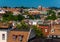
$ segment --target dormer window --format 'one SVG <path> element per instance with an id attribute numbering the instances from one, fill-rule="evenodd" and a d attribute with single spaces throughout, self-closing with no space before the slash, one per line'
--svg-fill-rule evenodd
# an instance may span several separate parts
<path id="1" fill-rule="evenodd" d="M 15 35 L 13 35 L 13 39 L 16 40 L 17 38 L 17 36 Z"/>
<path id="2" fill-rule="evenodd" d="M 22 42 L 23 38 L 23 35 L 19 35 L 19 40 Z"/>

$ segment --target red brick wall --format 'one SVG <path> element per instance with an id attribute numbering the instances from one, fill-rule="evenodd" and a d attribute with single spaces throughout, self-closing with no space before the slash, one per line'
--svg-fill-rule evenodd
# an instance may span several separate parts
<path id="1" fill-rule="evenodd" d="M 38 28 L 42 29 L 42 31 L 45 37 L 46 36 L 49 34 L 50 28 L 49 26 L 43 26 L 39 25 Z M 47 29 L 47 32 L 45 32 L 45 29 Z"/>

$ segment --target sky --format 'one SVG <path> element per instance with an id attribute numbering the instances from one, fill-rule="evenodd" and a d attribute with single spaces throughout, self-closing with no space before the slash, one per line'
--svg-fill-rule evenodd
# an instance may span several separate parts
<path id="1" fill-rule="evenodd" d="M 41 6 L 46 7 L 60 7 L 60 0 L 0 0 L 0 7 L 3 6 L 10 6 L 11 7 L 20 6 L 33 7 L 37 7 L 41 5 Z"/>

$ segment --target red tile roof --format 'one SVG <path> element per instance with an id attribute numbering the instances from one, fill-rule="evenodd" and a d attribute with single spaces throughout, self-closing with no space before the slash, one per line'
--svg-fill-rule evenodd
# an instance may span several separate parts
<path id="1" fill-rule="evenodd" d="M 50 28 L 47 26 L 39 26 L 39 28 Z"/>

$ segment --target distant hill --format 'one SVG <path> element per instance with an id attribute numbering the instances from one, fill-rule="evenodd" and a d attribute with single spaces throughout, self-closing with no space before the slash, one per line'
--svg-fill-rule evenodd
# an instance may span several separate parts
<path id="1" fill-rule="evenodd" d="M 0 7 L 1 8 L 20 8 L 27 9 L 32 8 L 37 9 L 34 7 L 27 7 L 23 6 L 17 7 L 13 7 L 4 6 Z"/>
<path id="2" fill-rule="evenodd" d="M 28 7 L 22 6 L 20 7 L 13 7 L 16 8 L 20 8 L 27 9 L 32 8 L 37 9 L 34 7 Z"/>
<path id="3" fill-rule="evenodd" d="M 56 7 L 49 7 L 49 9 L 60 10 L 60 8 Z"/>

